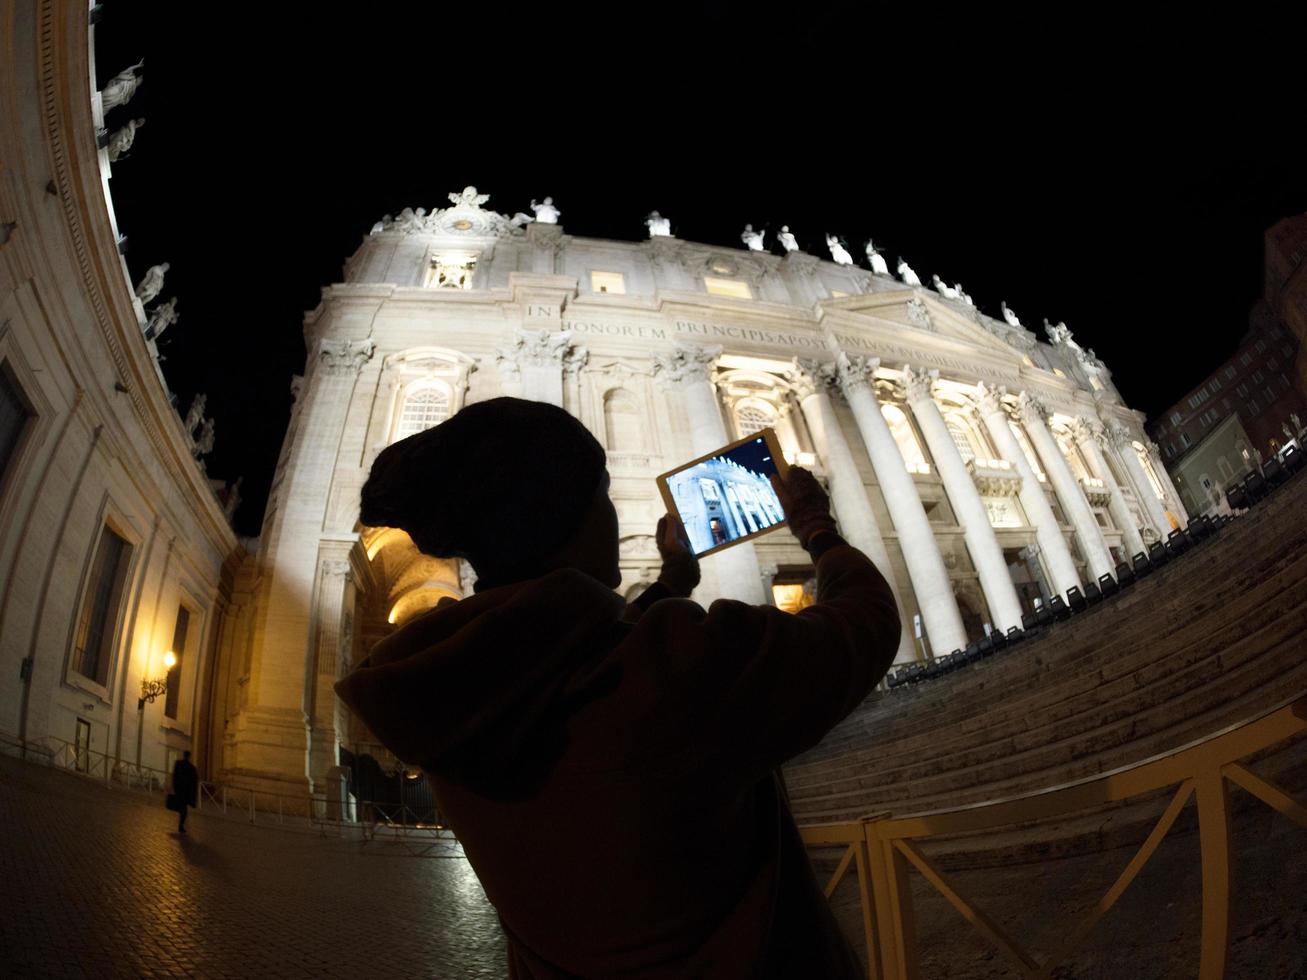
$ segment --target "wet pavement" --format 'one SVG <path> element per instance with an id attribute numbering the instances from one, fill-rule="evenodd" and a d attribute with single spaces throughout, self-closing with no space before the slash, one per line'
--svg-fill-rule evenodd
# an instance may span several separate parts
<path id="1" fill-rule="evenodd" d="M 375 977 L 498 978 L 506 975 L 504 940 L 493 911 L 467 862 L 460 856 L 417 857 L 397 844 L 340 840 L 200 812 L 189 815 L 186 836 L 176 834 L 176 816 L 163 808 L 159 799 L 107 788 L 79 777 L 0 756 L 0 975 L 19 977 Z"/>

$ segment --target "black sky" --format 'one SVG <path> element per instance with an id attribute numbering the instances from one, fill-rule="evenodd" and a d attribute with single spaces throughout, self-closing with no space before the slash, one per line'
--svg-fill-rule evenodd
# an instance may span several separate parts
<path id="1" fill-rule="evenodd" d="M 181 319 L 167 336 L 165 372 L 182 408 L 202 389 L 218 426 L 211 475 L 245 478 L 238 530 L 255 534 L 289 410 L 289 378 L 303 368 L 302 318 L 374 221 L 405 206 L 441 207 L 448 192 L 475 183 L 503 213 L 524 210 L 530 198 L 552 195 L 571 234 L 636 240 L 649 209 L 667 214 L 680 238 L 738 247 L 743 224 L 788 225 L 814 255 L 826 230 L 847 238 L 856 256 L 869 235 L 920 273 L 961 282 L 987 313 L 1005 299 L 1031 328 L 1062 319 L 1107 362 L 1128 404 L 1153 415 L 1187 391 L 1235 347 L 1261 289 L 1262 231 L 1279 217 L 1307 210 L 1307 158 L 1299 144 L 1301 104 L 1293 26 L 1248 6 L 1201 21 L 1103 7 L 964 22 L 937 6 L 667 4 L 620 7 L 399 6 L 251 4 L 245 7 L 109 0 L 96 30 L 100 82 L 144 56 L 146 83 L 109 122 L 146 117 L 130 156 L 115 166 L 110 188 L 134 276 L 160 260 L 172 263 L 164 295 L 178 295 Z"/>

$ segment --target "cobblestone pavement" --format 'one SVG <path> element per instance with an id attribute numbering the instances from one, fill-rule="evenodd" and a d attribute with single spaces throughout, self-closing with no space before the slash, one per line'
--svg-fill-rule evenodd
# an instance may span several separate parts
<path id="1" fill-rule="evenodd" d="M 373 977 L 500 978 L 506 973 L 503 935 L 470 866 L 460 857 L 411 857 L 392 844 L 350 842 L 244 823 L 200 812 L 189 815 L 186 836 L 176 835 L 176 818 L 156 800 L 102 787 L 76 776 L 0 756 L 0 975 L 18 977 Z"/>

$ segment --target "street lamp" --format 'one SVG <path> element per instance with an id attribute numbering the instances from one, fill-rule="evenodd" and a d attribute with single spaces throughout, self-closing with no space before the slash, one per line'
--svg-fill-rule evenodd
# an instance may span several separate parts
<path id="1" fill-rule="evenodd" d="M 138 702 L 138 710 L 143 712 L 146 702 L 151 703 L 167 691 L 167 674 L 163 678 L 154 680 L 142 679 L 141 697 Z M 176 654 L 170 650 L 164 654 L 163 661 L 166 671 L 171 671 L 177 662 Z"/>

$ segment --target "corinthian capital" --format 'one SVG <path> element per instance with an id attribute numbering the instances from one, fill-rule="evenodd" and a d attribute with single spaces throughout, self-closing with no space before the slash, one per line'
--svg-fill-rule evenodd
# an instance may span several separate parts
<path id="1" fill-rule="evenodd" d="M 665 384 L 677 384 L 694 381 L 711 381 L 711 372 L 722 350 L 720 346 L 705 347 L 689 345 L 676 346 L 671 352 L 656 355 L 655 372 L 659 381 Z"/>
<path id="2" fill-rule="evenodd" d="M 809 359 L 794 358 L 790 369 L 786 372 L 785 377 L 797 399 L 801 402 L 808 397 L 824 390 L 830 382 L 832 365 Z"/>
<path id="3" fill-rule="evenodd" d="M 931 400 L 933 396 L 933 387 L 939 376 L 938 370 L 916 369 L 908 365 L 903 366 L 903 382 L 907 400 L 909 404 Z"/>
<path id="4" fill-rule="evenodd" d="M 1083 417 L 1078 417 L 1071 420 L 1068 427 L 1073 437 L 1078 443 L 1087 444 L 1091 442 L 1100 445 L 1104 445 L 1105 435 L 1102 425 L 1097 420 Z"/>
<path id="5" fill-rule="evenodd" d="M 1128 429 L 1118 421 L 1112 421 L 1106 424 L 1106 434 L 1112 446 L 1119 450 L 1131 449 L 1132 438 Z"/>
<path id="6" fill-rule="evenodd" d="M 855 356 L 839 353 L 836 363 L 836 379 L 839 386 L 846 396 L 853 391 L 869 387 L 873 380 L 875 371 L 880 367 L 880 359 L 875 357 Z"/>
<path id="7" fill-rule="evenodd" d="M 552 366 L 561 368 L 579 356 L 583 364 L 586 352 L 583 347 L 574 347 L 571 342 L 571 331 L 517 330 L 512 348 L 496 350 L 496 359 L 502 369 L 526 366 Z"/>
<path id="8" fill-rule="evenodd" d="M 1006 415 L 1006 411 L 1002 401 L 1007 394 L 1005 386 L 986 385 L 983 381 L 976 384 L 975 397 L 977 403 L 983 415 L 988 415 L 997 413 Z"/>
<path id="9" fill-rule="evenodd" d="M 1017 410 L 1023 422 L 1030 424 L 1043 423 L 1047 415 L 1047 411 L 1041 402 L 1027 391 L 1022 391 L 1019 395 L 1017 401 Z"/>
<path id="10" fill-rule="evenodd" d="M 326 339 L 321 342 L 319 353 L 319 362 L 323 370 L 329 375 L 356 373 L 371 359 L 375 350 L 375 343 L 371 338 L 358 340 L 340 339 Z"/>

